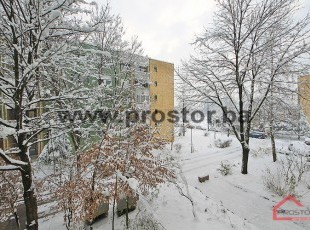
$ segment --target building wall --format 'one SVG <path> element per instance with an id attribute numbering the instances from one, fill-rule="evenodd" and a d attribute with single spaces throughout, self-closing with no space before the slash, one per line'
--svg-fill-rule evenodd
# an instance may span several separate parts
<path id="1" fill-rule="evenodd" d="M 6 138 L 2 138 L 1 134 L 0 137 L 0 148 L 4 150 L 7 150 L 11 148 L 16 147 L 15 145 L 15 141 L 13 136 L 7 136 Z M 31 155 L 37 155 L 41 153 L 44 147 L 45 143 L 44 142 L 40 142 L 35 144 L 30 148 Z M 5 120 L 10 121 L 9 117 L 9 113 L 7 108 L 2 104 L 0 102 L 0 118 Z M 40 116 L 43 112 L 43 106 L 42 106 L 39 104 L 38 108 L 34 109 L 30 115 L 28 116 L 34 118 L 32 117 Z M 38 134 L 36 138 L 39 139 L 43 139 L 44 137 L 44 133 L 42 132 L 39 134 Z M 0 133 L 2 128 L 0 125 Z"/>
<path id="2" fill-rule="evenodd" d="M 299 78 L 298 89 L 299 87 L 299 103 L 304 113 L 307 118 L 307 120 L 310 124 L 310 75 L 306 75 Z"/>
<path id="3" fill-rule="evenodd" d="M 165 114 L 165 118 L 163 122 L 157 123 L 152 120 L 151 123 L 152 127 L 157 128 L 159 132 L 159 136 L 168 141 L 173 142 L 174 140 L 174 124 L 169 122 L 167 116 L 168 112 L 174 110 L 174 65 L 170 63 L 165 62 L 152 59 L 150 59 L 149 64 L 150 80 L 152 83 L 150 86 L 150 104 L 151 110 L 150 108 L 152 114 L 158 112 L 155 119 L 160 120 L 161 114 L 160 116 L 159 110 Z"/>

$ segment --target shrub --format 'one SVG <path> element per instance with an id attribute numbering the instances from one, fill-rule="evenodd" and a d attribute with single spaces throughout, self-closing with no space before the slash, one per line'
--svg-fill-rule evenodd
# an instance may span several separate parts
<path id="1" fill-rule="evenodd" d="M 263 182 L 265 187 L 271 192 L 277 195 L 282 196 L 289 194 L 296 195 L 295 190 L 301 180 L 303 175 L 307 171 L 306 164 L 306 159 L 302 156 L 296 156 L 292 155 L 294 156 L 289 156 L 282 160 L 276 163 L 278 164 L 274 171 L 269 168 L 266 169 L 266 173 L 263 176 Z"/>
<path id="2" fill-rule="evenodd" d="M 182 145 L 180 144 L 175 144 L 175 149 L 177 153 L 181 153 L 180 152 L 182 148 Z"/>
<path id="3" fill-rule="evenodd" d="M 232 173 L 232 166 L 231 164 L 227 162 L 228 163 L 221 162 L 220 168 L 216 170 L 218 170 L 223 176 L 231 175 Z"/>
<path id="4" fill-rule="evenodd" d="M 295 190 L 297 183 L 296 184 L 296 179 L 294 175 L 288 176 L 285 175 L 281 168 L 277 167 L 279 168 L 276 168 L 275 172 L 270 172 L 272 171 L 268 168 L 267 167 L 265 175 L 263 175 L 263 183 L 267 190 L 275 194 L 280 196 L 284 196 L 290 194 L 295 194 Z"/>
<path id="5" fill-rule="evenodd" d="M 230 146 L 232 141 L 231 139 L 216 139 L 215 141 L 214 139 L 214 143 L 216 147 L 221 148 L 226 148 Z"/>
<path id="6" fill-rule="evenodd" d="M 139 211 L 137 215 L 134 219 L 130 221 L 129 230 L 165 230 L 165 229 L 159 221 L 155 219 L 153 215 L 149 213 L 144 210 L 145 211 Z"/>

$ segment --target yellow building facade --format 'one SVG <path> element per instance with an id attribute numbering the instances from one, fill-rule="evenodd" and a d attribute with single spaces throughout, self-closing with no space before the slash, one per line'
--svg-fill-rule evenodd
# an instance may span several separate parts
<path id="1" fill-rule="evenodd" d="M 299 96 L 299 103 L 304 113 L 307 118 L 307 120 L 310 124 L 310 75 L 306 75 L 299 78 L 298 86 Z"/>
<path id="2" fill-rule="evenodd" d="M 174 123 L 168 122 L 168 112 L 174 110 L 174 64 L 165 62 L 159 60 L 149 59 L 149 66 L 150 80 L 152 84 L 150 84 L 150 109 L 152 116 L 151 122 L 151 126 L 157 129 L 160 137 L 170 142 L 174 142 Z"/>

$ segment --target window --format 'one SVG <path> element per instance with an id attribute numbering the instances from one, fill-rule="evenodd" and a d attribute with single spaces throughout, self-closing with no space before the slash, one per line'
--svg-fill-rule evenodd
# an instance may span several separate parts
<path id="1" fill-rule="evenodd" d="M 15 136 L 10 135 L 9 137 L 8 135 L 8 142 L 9 148 L 19 147 L 18 146 L 16 140 L 14 137 Z"/>
<path id="2" fill-rule="evenodd" d="M 34 145 L 33 143 L 29 149 L 29 155 L 32 156 L 39 154 L 38 153 L 38 143 L 34 143 Z M 32 141 L 34 142 L 38 140 L 36 140 L 36 139 Z"/>
<path id="3" fill-rule="evenodd" d="M 106 80 L 106 85 L 111 85 L 112 83 L 112 81 L 110 80 Z"/>
<path id="4" fill-rule="evenodd" d="M 157 66 L 154 66 L 154 72 L 157 72 L 158 71 Z"/>
<path id="5" fill-rule="evenodd" d="M 37 115 L 36 114 L 36 110 L 34 109 L 32 110 L 30 110 L 26 111 L 26 113 L 27 117 L 32 118 L 36 117 Z"/>
<path id="6" fill-rule="evenodd" d="M 13 109 L 7 109 L 7 120 L 15 120 L 16 119 L 15 114 L 15 110 Z"/>
<path id="7" fill-rule="evenodd" d="M 149 101 L 149 96 L 148 95 L 144 95 L 144 93 L 141 95 L 136 95 L 136 102 L 138 103 L 142 103 L 148 101 Z"/>
<path id="8" fill-rule="evenodd" d="M 154 95 L 154 100 L 157 100 L 158 98 L 158 96 L 156 95 Z"/>
<path id="9" fill-rule="evenodd" d="M 2 149 L 3 151 L 4 147 L 4 142 L 2 138 L 0 138 L 0 149 Z"/>
<path id="10" fill-rule="evenodd" d="M 157 88 L 157 86 L 158 84 L 156 80 L 154 83 Z"/>

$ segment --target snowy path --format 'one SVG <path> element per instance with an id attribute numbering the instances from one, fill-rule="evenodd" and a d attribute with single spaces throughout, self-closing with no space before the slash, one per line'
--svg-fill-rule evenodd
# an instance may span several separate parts
<path id="1" fill-rule="evenodd" d="M 206 168 L 211 165 L 219 162 L 222 160 L 230 160 L 234 159 L 239 158 L 241 149 L 240 147 L 236 147 L 231 149 L 228 153 L 227 150 L 217 151 L 213 153 L 202 156 L 193 157 L 193 158 L 185 160 L 183 163 L 183 173 L 187 173 L 193 171 L 198 171 L 202 168 Z"/>

